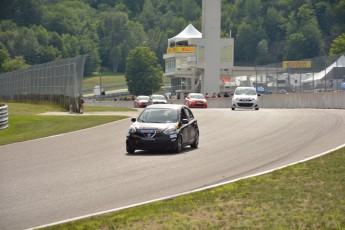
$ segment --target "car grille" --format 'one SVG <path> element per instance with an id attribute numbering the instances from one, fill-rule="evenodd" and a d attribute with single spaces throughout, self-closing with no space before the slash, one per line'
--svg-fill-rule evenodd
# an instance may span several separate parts
<path id="1" fill-rule="evenodd" d="M 253 105 L 253 103 L 238 103 L 237 102 L 238 106 L 243 107 L 252 107 Z"/>
<path id="2" fill-rule="evenodd" d="M 148 138 L 158 137 L 161 136 L 161 132 L 160 134 L 159 130 L 151 129 L 153 130 L 141 129 L 136 132 L 136 133 L 139 137 Z"/>
<path id="3" fill-rule="evenodd" d="M 204 105 L 204 102 L 200 101 L 198 101 L 194 103 L 196 104 L 194 105 Z"/>
<path id="4" fill-rule="evenodd" d="M 250 102 L 253 100 L 249 98 L 241 98 L 243 99 L 239 99 L 239 101 L 246 102 Z"/>

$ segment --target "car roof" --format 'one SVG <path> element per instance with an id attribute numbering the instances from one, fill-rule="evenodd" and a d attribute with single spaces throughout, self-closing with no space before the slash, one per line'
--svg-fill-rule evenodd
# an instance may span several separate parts
<path id="1" fill-rule="evenodd" d="M 172 109 L 177 109 L 186 108 L 188 107 L 182 104 L 153 104 L 146 107 L 147 108 L 157 108 Z"/>

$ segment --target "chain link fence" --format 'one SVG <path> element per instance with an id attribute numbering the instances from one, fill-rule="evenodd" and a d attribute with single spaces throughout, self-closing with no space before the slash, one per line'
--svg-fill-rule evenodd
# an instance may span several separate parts
<path id="1" fill-rule="evenodd" d="M 34 65 L 28 68 L 3 74 L 0 75 L 0 101 L 27 102 L 47 102 L 55 104 L 67 109 L 72 109 L 74 111 L 79 111 L 79 101 L 82 94 L 82 83 L 84 71 L 84 67 L 87 55 L 82 55 L 72 58 L 58 60 L 44 64 Z"/>
<path id="2" fill-rule="evenodd" d="M 316 58 L 306 60 L 290 61 L 279 63 L 270 64 L 262 66 L 255 66 L 251 74 L 241 76 L 242 73 L 238 72 L 233 72 L 231 77 L 232 87 L 243 86 L 250 86 L 257 87 L 259 92 L 268 94 L 273 93 L 291 93 L 336 91 L 345 90 L 345 54 L 338 55 L 318 57 Z"/>

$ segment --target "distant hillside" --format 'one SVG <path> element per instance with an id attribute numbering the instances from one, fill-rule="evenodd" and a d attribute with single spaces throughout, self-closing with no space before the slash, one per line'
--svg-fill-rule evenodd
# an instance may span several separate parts
<path id="1" fill-rule="evenodd" d="M 160 64 L 164 67 L 162 56 L 166 52 L 167 44 L 167 39 L 176 35 L 191 23 L 201 32 L 201 8 L 202 0 L 57 0 L 1 0 L 0 5 L 0 72 L 5 72 L 20 68 L 28 64 L 44 63 L 60 58 L 72 57 L 81 54 L 88 54 L 85 72 L 87 76 L 101 67 L 111 68 L 113 72 L 124 72 L 127 54 L 135 47 L 142 45 L 147 46 L 156 53 Z M 303 0 L 299 1 L 283 0 L 222 0 L 221 24 L 222 36 L 226 37 L 230 35 L 235 38 L 235 65 L 244 65 L 263 64 L 285 60 L 291 60 L 309 58 L 328 54 L 333 41 L 345 32 L 345 1 Z"/>

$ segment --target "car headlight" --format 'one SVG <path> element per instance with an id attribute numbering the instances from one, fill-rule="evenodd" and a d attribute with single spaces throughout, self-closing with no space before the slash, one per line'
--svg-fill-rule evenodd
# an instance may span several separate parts
<path id="1" fill-rule="evenodd" d="M 177 132 L 177 125 L 173 125 L 175 126 L 171 126 L 164 130 L 163 133 L 169 135 L 178 133 Z"/>
<path id="2" fill-rule="evenodd" d="M 132 125 L 131 127 L 130 125 L 129 132 L 131 134 L 132 134 L 136 132 L 136 128 Z"/>

